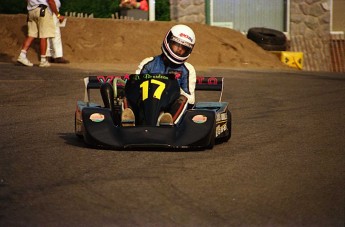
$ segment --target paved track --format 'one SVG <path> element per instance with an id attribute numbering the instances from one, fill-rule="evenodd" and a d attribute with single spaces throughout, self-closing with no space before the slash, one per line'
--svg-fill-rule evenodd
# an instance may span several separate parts
<path id="1" fill-rule="evenodd" d="M 121 152 L 86 148 L 74 135 L 74 113 L 76 100 L 83 98 L 82 78 L 94 73 L 89 70 L 71 70 L 59 66 L 43 69 L 37 67 L 29 68 L 0 63 L 0 226 L 240 226 L 344 226 L 345 188 L 345 74 L 263 72 L 218 70 L 207 75 L 225 76 L 225 91 L 222 99 L 231 103 L 233 117 L 233 136 L 228 143 L 217 145 L 214 149 L 201 152 L 139 152 L 135 151 Z M 216 94 L 198 94 L 198 99 L 215 98 Z"/>

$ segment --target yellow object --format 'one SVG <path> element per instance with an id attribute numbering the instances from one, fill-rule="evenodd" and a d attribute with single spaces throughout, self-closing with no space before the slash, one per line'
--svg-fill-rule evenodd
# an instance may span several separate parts
<path id="1" fill-rule="evenodd" d="M 280 51 L 270 51 L 274 54 L 279 58 L 281 62 L 282 62 L 290 67 L 297 68 L 301 70 L 302 70 L 303 66 L 303 54 L 302 52 L 298 52 Z"/>

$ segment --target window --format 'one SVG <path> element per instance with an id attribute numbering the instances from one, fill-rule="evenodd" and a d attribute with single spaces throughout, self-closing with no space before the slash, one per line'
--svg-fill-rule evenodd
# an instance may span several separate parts
<path id="1" fill-rule="evenodd" d="M 209 24 L 211 25 L 228 27 L 241 32 L 247 32 L 249 28 L 254 27 L 265 27 L 285 32 L 288 32 L 288 25 L 287 27 L 289 4 L 289 0 L 254 0 L 209 0 L 209 18 Z"/>

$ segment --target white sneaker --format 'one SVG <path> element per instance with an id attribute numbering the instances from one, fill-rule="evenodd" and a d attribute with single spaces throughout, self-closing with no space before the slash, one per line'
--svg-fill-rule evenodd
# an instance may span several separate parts
<path id="1" fill-rule="evenodd" d="M 160 126 L 168 126 L 166 125 L 170 126 L 173 125 L 173 119 L 171 114 L 169 113 L 163 113 L 159 116 L 158 121 Z"/>
<path id="2" fill-rule="evenodd" d="M 50 63 L 47 61 L 41 61 L 39 65 L 39 67 L 50 67 Z"/>
<path id="3" fill-rule="evenodd" d="M 122 126 L 126 127 L 127 126 L 135 126 L 135 116 L 133 112 L 130 108 L 127 108 L 122 111 L 121 118 Z"/>
<path id="4" fill-rule="evenodd" d="M 32 64 L 27 58 L 22 58 L 24 57 L 19 56 L 17 60 L 17 62 L 21 63 L 21 64 L 26 66 L 31 67 L 33 66 L 33 62 Z"/>

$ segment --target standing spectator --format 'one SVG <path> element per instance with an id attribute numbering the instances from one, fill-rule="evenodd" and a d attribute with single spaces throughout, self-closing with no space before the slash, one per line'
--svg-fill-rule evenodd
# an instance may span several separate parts
<path id="1" fill-rule="evenodd" d="M 27 18 L 28 30 L 28 34 L 22 46 L 21 53 L 16 61 L 26 66 L 32 67 L 33 63 L 28 60 L 26 55 L 28 50 L 35 38 L 40 38 L 40 62 L 39 67 L 49 67 L 50 65 L 46 58 L 47 44 L 47 37 L 54 37 L 54 33 L 55 27 L 53 19 L 52 14 L 55 14 L 60 21 L 63 21 L 64 17 L 60 15 L 56 6 L 54 0 L 27 0 L 28 20 Z"/>
<path id="2" fill-rule="evenodd" d="M 49 62 L 56 63 L 61 63 L 65 64 L 70 62 L 69 61 L 63 58 L 63 51 L 61 34 L 60 27 L 60 22 L 56 15 L 54 14 L 53 13 L 53 18 L 55 26 L 55 37 L 51 38 L 48 38 L 47 43 L 47 49 L 46 56 Z M 60 0 L 55 0 L 56 7 L 59 12 L 61 5 L 61 4 Z"/>
<path id="3" fill-rule="evenodd" d="M 122 0 L 120 4 L 120 7 L 125 8 L 130 8 L 139 9 L 144 11 L 148 11 L 148 9 L 149 9 L 147 0 Z"/>

